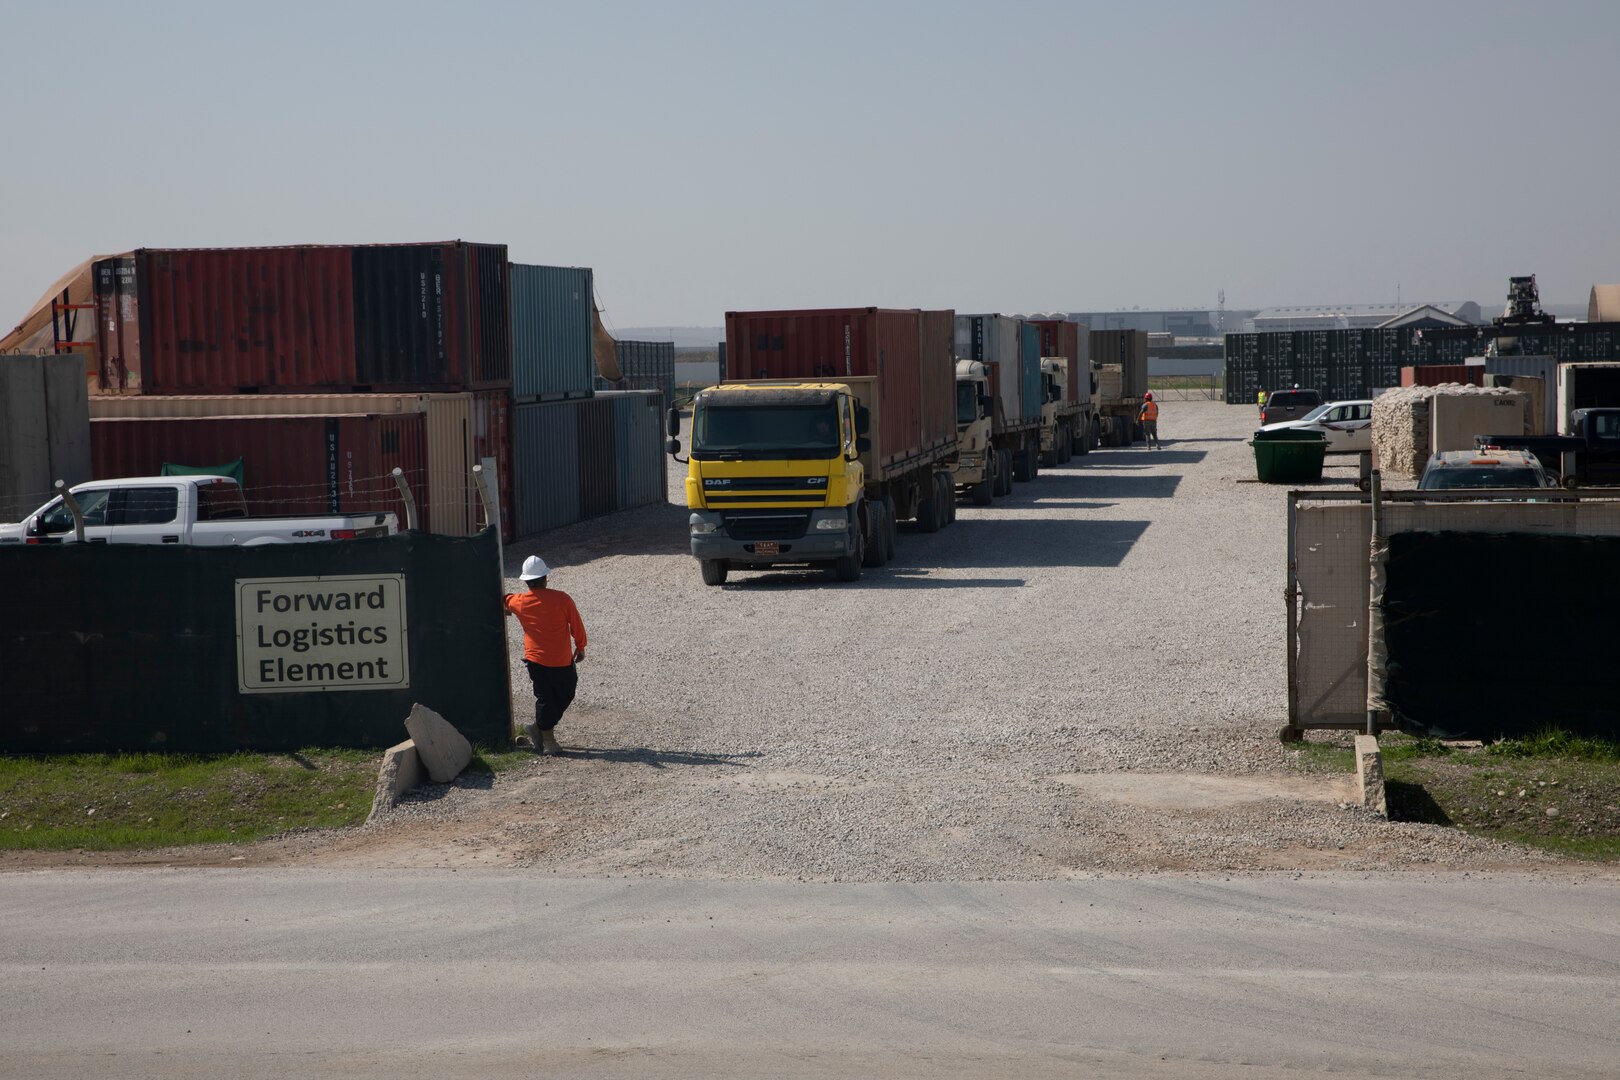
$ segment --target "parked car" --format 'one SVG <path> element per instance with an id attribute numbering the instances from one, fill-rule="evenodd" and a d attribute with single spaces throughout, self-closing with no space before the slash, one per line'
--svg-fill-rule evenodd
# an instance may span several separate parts
<path id="1" fill-rule="evenodd" d="M 83 513 L 85 539 L 88 543 L 193 545 L 198 546 L 257 545 L 368 538 L 398 533 L 398 519 L 394 513 L 335 514 L 316 516 L 249 518 L 242 491 L 233 479 L 221 475 L 142 477 L 95 481 L 74 486 L 71 490 Z M 76 535 L 73 515 L 59 496 L 17 524 L 0 525 L 0 545 L 74 543 Z"/>
<path id="2" fill-rule="evenodd" d="M 1303 390 L 1297 389 L 1281 390 L 1269 394 L 1265 405 L 1261 412 L 1261 425 L 1265 426 L 1275 423 L 1299 419 L 1323 403 L 1321 393 L 1313 389 Z"/>
<path id="3" fill-rule="evenodd" d="M 1325 438 L 1328 453 L 1357 453 L 1371 450 L 1372 401 L 1368 400 L 1334 402 L 1317 406 L 1298 419 L 1268 424 L 1260 430 L 1300 429 L 1321 432 Z"/>
<path id="4" fill-rule="evenodd" d="M 1473 451 L 1446 451 L 1432 455 L 1419 481 L 1418 490 L 1454 490 L 1508 488 L 1543 488 L 1556 486 L 1534 454 L 1522 450 L 1477 449 Z"/>

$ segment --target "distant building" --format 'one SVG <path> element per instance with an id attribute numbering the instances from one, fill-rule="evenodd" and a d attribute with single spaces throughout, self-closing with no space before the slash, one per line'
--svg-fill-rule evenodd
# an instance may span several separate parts
<path id="1" fill-rule="evenodd" d="M 1417 305 L 1391 303 L 1379 304 L 1282 307 L 1263 309 L 1245 323 L 1245 330 L 1256 332 L 1378 328 L 1387 325 L 1408 325 L 1408 317 L 1414 325 L 1482 325 L 1485 321 L 1478 303 L 1471 301 L 1443 301 Z M 1430 324 L 1423 319 L 1436 319 Z"/>
<path id="2" fill-rule="evenodd" d="M 1169 334 L 1178 338 L 1210 338 L 1242 330 L 1246 319 L 1258 314 L 1253 310 L 1177 309 L 1139 310 L 1071 312 L 1066 316 L 1095 330 L 1127 329 Z"/>

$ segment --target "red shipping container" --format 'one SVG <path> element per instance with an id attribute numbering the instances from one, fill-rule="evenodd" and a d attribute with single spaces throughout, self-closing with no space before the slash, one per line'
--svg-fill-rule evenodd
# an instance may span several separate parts
<path id="1" fill-rule="evenodd" d="M 1065 357 L 1070 361 L 1067 367 L 1066 403 L 1072 405 L 1081 403 L 1089 399 L 1090 377 L 1089 366 L 1081 363 L 1081 337 L 1079 324 L 1069 320 L 1047 319 L 1025 320 L 1040 333 L 1041 357 Z M 1082 384 L 1082 367 L 1087 367 Z"/>
<path id="2" fill-rule="evenodd" d="M 429 505 L 425 416 L 421 413 L 379 415 L 352 414 L 320 416 L 261 415 L 224 417 L 140 418 L 93 419 L 90 423 L 93 478 L 98 479 L 159 475 L 165 463 L 193 467 L 221 467 L 242 458 L 243 486 L 251 514 L 259 516 L 387 511 L 398 513 L 402 530 L 406 524 L 405 507 L 390 472 L 397 466 L 403 470 L 419 506 Z"/>
<path id="3" fill-rule="evenodd" d="M 856 308 L 726 313 L 727 374 L 730 379 L 793 379 L 805 381 L 837 381 L 842 377 L 876 377 L 882 446 L 874 448 L 874 460 L 880 463 L 904 460 L 953 443 L 956 436 L 953 337 L 930 331 L 925 348 L 922 313 L 916 310 Z"/>
<path id="4" fill-rule="evenodd" d="M 1452 364 L 1448 365 L 1429 365 L 1401 367 L 1401 386 L 1436 386 L 1449 383 L 1483 386 L 1485 369 L 1483 365 L 1469 365 Z"/>
<path id="5" fill-rule="evenodd" d="M 99 378 L 92 393 L 180 394 L 452 391 L 509 387 L 511 360 L 507 251 L 504 246 L 457 242 L 437 244 L 210 249 L 142 249 L 128 258 L 97 264 Z"/>

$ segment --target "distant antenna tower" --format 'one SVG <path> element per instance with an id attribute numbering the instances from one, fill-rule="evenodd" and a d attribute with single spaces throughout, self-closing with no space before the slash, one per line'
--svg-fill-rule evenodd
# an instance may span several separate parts
<path id="1" fill-rule="evenodd" d="M 1226 299 L 1223 287 L 1218 292 L 1218 327 L 1223 333 L 1226 329 L 1225 316 L 1225 305 Z"/>

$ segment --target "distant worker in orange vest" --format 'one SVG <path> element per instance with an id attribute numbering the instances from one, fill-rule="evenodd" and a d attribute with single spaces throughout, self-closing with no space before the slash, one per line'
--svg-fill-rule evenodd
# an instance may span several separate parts
<path id="1" fill-rule="evenodd" d="M 586 633 L 575 603 L 568 594 L 548 587 L 550 569 L 541 557 L 531 556 L 524 561 L 520 577 L 528 586 L 528 593 L 504 595 L 503 602 L 508 612 L 519 620 L 524 632 L 524 663 L 531 680 L 535 701 L 535 722 L 524 726 L 538 752 L 555 755 L 562 751 L 553 731 L 575 697 L 578 682 L 576 665 L 585 659 Z"/>
<path id="2" fill-rule="evenodd" d="M 1162 448 L 1158 432 L 1159 407 L 1151 392 L 1146 392 L 1139 413 L 1139 419 L 1141 423 L 1147 448 Z"/>

